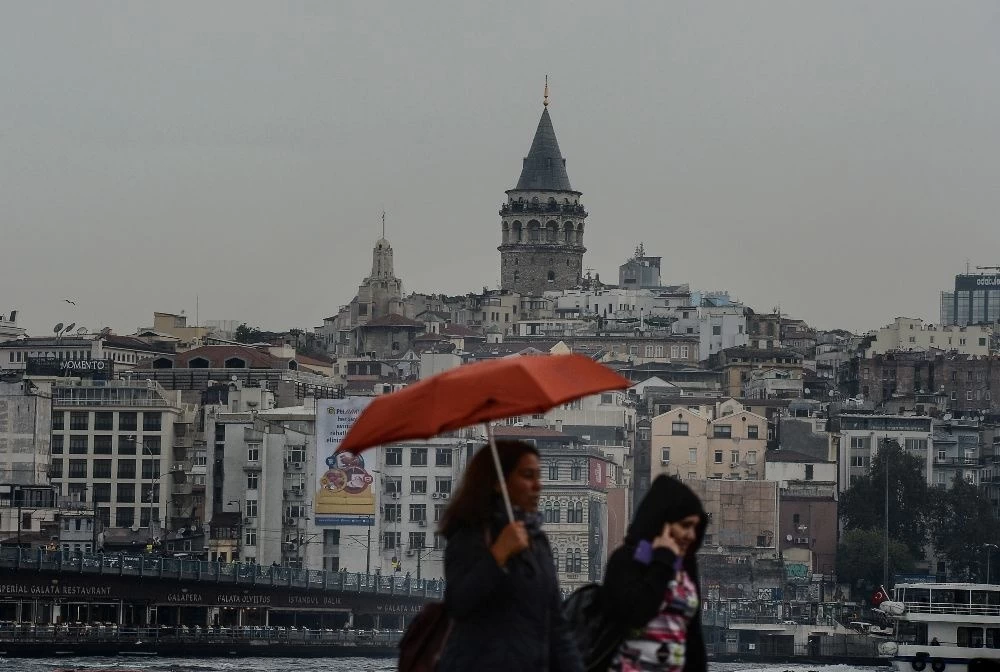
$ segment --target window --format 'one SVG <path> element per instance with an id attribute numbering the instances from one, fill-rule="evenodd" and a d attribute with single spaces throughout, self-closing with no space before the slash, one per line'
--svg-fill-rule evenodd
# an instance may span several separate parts
<path id="1" fill-rule="evenodd" d="M 747 428 L 747 439 L 759 439 L 759 427 L 756 425 L 749 425 Z"/>
<path id="2" fill-rule="evenodd" d="M 814 480 L 814 465 L 808 464 L 805 467 L 805 480 Z"/>
<path id="3" fill-rule="evenodd" d="M 247 455 L 247 462 L 260 462 L 260 444 L 255 443 L 253 444 L 248 444 Z"/>
<path id="4" fill-rule="evenodd" d="M 434 544 L 433 548 L 436 550 L 445 550 L 446 546 L 446 538 L 442 535 L 438 533 L 434 533 Z"/>
<path id="5" fill-rule="evenodd" d="M 867 467 L 869 459 L 868 456 L 859 455 L 855 455 L 851 457 L 851 467 Z"/>
<path id="6" fill-rule="evenodd" d="M 548 470 L 549 476 L 549 480 L 553 481 L 558 480 L 559 476 L 558 463 L 554 462 L 549 465 Z"/>
<path id="7" fill-rule="evenodd" d="M 420 532 L 409 532 L 409 548 L 417 550 L 425 548 L 426 538 L 426 533 Z"/>
<path id="8" fill-rule="evenodd" d="M 62 454 L 64 447 L 64 435 L 56 434 L 51 437 L 51 454 Z"/>
<path id="9" fill-rule="evenodd" d="M 765 547 L 768 545 L 767 542 L 767 537 L 763 535 L 759 535 L 757 538 L 757 542 L 756 543 L 757 547 Z"/>
<path id="10" fill-rule="evenodd" d="M 69 462 L 69 467 L 68 478 L 87 478 L 87 460 L 75 459 L 71 459 Z"/>
<path id="11" fill-rule="evenodd" d="M 136 460 L 132 459 L 118 459 L 118 472 L 117 474 L 118 478 L 134 479 L 136 476 Z"/>
<path id="12" fill-rule="evenodd" d="M 93 502 L 102 502 L 106 503 L 111 501 L 111 483 L 99 483 L 93 485 Z"/>
<path id="13" fill-rule="evenodd" d="M 70 430 L 89 430 L 89 412 L 71 412 L 70 425 Z"/>
<path id="14" fill-rule="evenodd" d="M 681 436 L 687 436 L 689 432 L 689 426 L 687 422 L 676 421 L 671 424 L 671 431 L 672 435 Z"/>
<path id="15" fill-rule="evenodd" d="M 984 643 L 983 638 L 983 627 L 965 627 L 959 626 L 957 629 L 957 646 L 971 648 L 982 648 Z"/>
<path id="16" fill-rule="evenodd" d="M 719 464 L 723 463 L 723 450 L 716 450 L 714 453 L 714 463 Z"/>
<path id="17" fill-rule="evenodd" d="M 248 528 L 245 532 L 244 541 L 244 545 L 248 547 L 255 547 L 257 540 L 257 532 L 256 528 Z"/>
<path id="18" fill-rule="evenodd" d="M 570 502 L 567 507 L 567 523 L 584 523 L 584 515 L 583 502 L 579 501 L 577 502 Z"/>
<path id="19" fill-rule="evenodd" d="M 757 451 L 748 451 L 746 455 L 746 460 L 748 465 L 756 465 L 757 461 Z"/>
<path id="20" fill-rule="evenodd" d="M 698 459 L 697 454 L 697 449 L 692 447 L 689 451 L 689 460 L 688 458 L 689 463 L 697 463 Z"/>
<path id="21" fill-rule="evenodd" d="M 93 461 L 93 478 L 106 478 L 110 479 L 112 476 L 112 465 L 110 459 L 97 459 Z"/>
<path id="22" fill-rule="evenodd" d="M 411 478 L 411 488 L 410 490 L 411 494 L 426 494 L 427 490 L 427 478 Z"/>
<path id="23" fill-rule="evenodd" d="M 87 454 L 89 447 L 89 437 L 84 435 L 85 436 L 70 436 L 69 454 Z"/>
<path id="24" fill-rule="evenodd" d="M 426 522 L 426 504 L 410 504 L 410 522 Z"/>
<path id="25" fill-rule="evenodd" d="M 669 464 L 670 460 L 670 448 L 666 447 L 661 449 L 661 464 Z"/>
<path id="26" fill-rule="evenodd" d="M 51 430 L 64 430 L 64 423 L 65 413 L 61 411 L 55 411 L 52 413 Z"/>
<path id="27" fill-rule="evenodd" d="M 386 477 L 384 480 L 384 492 L 387 494 L 402 494 L 402 481 L 401 477 Z"/>
<path id="28" fill-rule="evenodd" d="M 683 359 L 687 359 L 689 354 L 689 346 L 682 346 L 681 349 L 681 358 Z"/>
<path id="29" fill-rule="evenodd" d="M 383 504 L 383 517 L 386 522 L 401 522 L 401 504 L 396 503 L 394 504 Z"/>
<path id="30" fill-rule="evenodd" d="M 434 522 L 439 522 L 443 519 L 447 506 L 443 504 L 435 504 L 434 507 Z"/>
<path id="31" fill-rule="evenodd" d="M 259 482 L 260 472 L 252 471 L 247 473 L 247 490 L 257 490 L 259 486 Z"/>
<path id="32" fill-rule="evenodd" d="M 713 428 L 713 438 L 731 438 L 732 434 L 732 429 L 731 425 L 714 425 Z"/>
<path id="33" fill-rule="evenodd" d="M 402 466 L 402 449 L 397 447 L 385 448 L 385 458 L 387 466 Z"/>
<path id="34" fill-rule="evenodd" d="M 245 503 L 245 516 L 248 518 L 256 518 L 258 515 L 258 500 L 254 499 L 247 499 Z"/>
<path id="35" fill-rule="evenodd" d="M 578 462 L 574 462 L 571 466 L 571 480 L 576 481 L 581 480 L 582 476 L 582 464 Z"/>
<path id="36" fill-rule="evenodd" d="M 61 479 L 63 476 L 63 460 L 58 459 L 52 461 L 50 467 L 50 477 L 54 479 Z"/>
<path id="37" fill-rule="evenodd" d="M 116 527 L 125 528 L 131 527 L 134 523 L 134 509 L 130 507 L 129 508 L 123 507 L 116 507 L 116 517 L 115 521 Z M 122 501 L 120 497 L 118 501 Z"/>
<path id="38" fill-rule="evenodd" d="M 673 359 L 677 359 L 679 356 L 679 346 L 673 345 L 671 346 L 670 347 L 670 358 Z"/>
<path id="39" fill-rule="evenodd" d="M 132 483 L 119 483 L 117 486 L 117 501 L 120 503 L 135 503 L 135 485 Z"/>
<path id="40" fill-rule="evenodd" d="M 739 463 L 739 452 L 734 449 L 731 453 L 731 466 L 737 466 Z"/>
<path id="41" fill-rule="evenodd" d="M 438 448 L 436 451 L 436 455 L 435 466 L 452 466 L 453 460 L 453 454 L 451 449 L 447 448 Z"/>
<path id="42" fill-rule="evenodd" d="M 452 478 L 438 477 L 436 484 L 436 492 L 444 494 L 451 494 L 452 490 Z"/>
<path id="43" fill-rule="evenodd" d="M 401 541 L 401 532 L 383 532 L 383 548 L 386 550 L 393 550 L 399 548 Z"/>
<path id="44" fill-rule="evenodd" d="M 156 459 L 142 459 L 142 479 L 156 479 L 160 478 L 160 462 Z"/>
<path id="45" fill-rule="evenodd" d="M 714 325 L 712 328 L 712 334 L 715 336 L 720 336 L 722 332 L 722 330 L 721 325 Z"/>
<path id="46" fill-rule="evenodd" d="M 111 435 L 96 435 L 94 438 L 94 453 L 101 455 L 111 455 L 113 448 L 113 439 Z"/>
<path id="47" fill-rule="evenodd" d="M 160 412 L 143 412 L 143 432 L 156 432 L 161 431 L 161 427 L 162 421 Z"/>
<path id="48" fill-rule="evenodd" d="M 411 448 L 410 453 L 410 462 L 411 466 L 427 466 L 427 459 L 428 457 L 426 448 Z"/>

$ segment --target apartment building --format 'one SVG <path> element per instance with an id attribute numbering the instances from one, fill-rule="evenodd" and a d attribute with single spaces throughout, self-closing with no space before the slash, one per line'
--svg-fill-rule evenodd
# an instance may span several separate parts
<path id="1" fill-rule="evenodd" d="M 652 418 L 650 479 L 662 474 L 672 475 L 685 480 L 707 479 L 752 480 L 763 478 L 764 455 L 767 443 L 767 418 L 748 411 L 736 401 L 729 400 L 717 406 L 717 415 L 713 415 L 709 408 L 678 407 Z"/>
<path id="2" fill-rule="evenodd" d="M 896 442 L 911 455 L 918 458 L 923 466 L 928 485 L 934 483 L 934 453 L 933 420 L 928 416 L 912 416 L 852 413 L 840 415 L 832 439 L 839 448 L 838 483 L 839 491 L 844 493 L 856 479 L 868 474 L 879 449 L 887 441 Z"/>
<path id="3" fill-rule="evenodd" d="M 57 383 L 52 389 L 50 478 L 60 496 L 70 502 L 96 504 L 98 517 L 105 528 L 147 529 L 150 541 L 157 539 L 175 511 L 168 474 L 173 464 L 174 436 L 183 418 L 178 394 L 168 392 L 155 383 L 114 380 L 71 380 Z"/>

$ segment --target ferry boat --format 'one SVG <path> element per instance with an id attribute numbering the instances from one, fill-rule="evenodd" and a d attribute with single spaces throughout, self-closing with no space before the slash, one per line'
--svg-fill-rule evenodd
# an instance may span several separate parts
<path id="1" fill-rule="evenodd" d="M 880 603 L 879 610 L 894 619 L 896 626 L 893 640 L 879 645 L 879 653 L 891 658 L 893 668 L 898 672 L 969 672 L 971 661 L 984 661 L 973 664 L 972 669 L 1000 669 L 1000 585 L 956 583 L 897 584 L 893 591 L 893 599 Z"/>

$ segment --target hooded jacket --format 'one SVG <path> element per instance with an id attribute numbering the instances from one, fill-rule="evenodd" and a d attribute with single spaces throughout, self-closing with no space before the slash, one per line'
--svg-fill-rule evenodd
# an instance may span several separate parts
<path id="1" fill-rule="evenodd" d="M 650 542 L 659 536 L 665 523 L 678 521 L 694 513 L 701 517 L 695 542 L 683 561 L 684 569 L 698 587 L 698 575 L 695 553 L 701 545 L 705 532 L 707 517 L 699 499 L 688 487 L 676 479 L 661 474 L 653 483 L 649 491 L 640 504 L 627 533 L 624 545 L 615 551 L 609 559 L 601 595 L 602 602 L 611 619 L 628 628 L 643 628 L 658 614 L 670 582 L 676 577 L 675 564 L 677 557 L 667 548 L 653 548 L 649 557 L 637 558 L 648 546 L 640 542 Z M 684 672 L 704 672 L 707 667 L 700 612 L 688 624 Z"/>
<path id="2" fill-rule="evenodd" d="M 561 598 L 550 545 L 536 514 L 526 516 L 515 508 L 515 518 L 525 521 L 531 544 L 530 548 L 509 559 L 505 567 L 499 567 L 488 548 L 507 523 L 506 514 L 497 510 L 489 530 L 462 527 L 449 537 L 445 555 L 445 605 L 452 622 L 452 628 L 438 666 L 438 672 L 582 672 L 582 665 L 578 652 L 561 612 Z"/>

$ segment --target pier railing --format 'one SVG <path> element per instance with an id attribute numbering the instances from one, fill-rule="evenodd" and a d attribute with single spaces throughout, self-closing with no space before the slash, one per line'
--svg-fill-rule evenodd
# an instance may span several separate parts
<path id="1" fill-rule="evenodd" d="M 80 554 L 68 555 L 58 552 L 17 548 L 0 548 L 0 568 L 108 576 L 130 576 L 156 578 L 166 580 L 225 583 L 266 587 L 282 587 L 322 591 L 368 593 L 441 599 L 445 582 L 435 579 L 414 579 L 397 575 L 353 573 L 344 571 L 334 572 L 242 563 L 213 562 L 163 557 L 145 554 Z"/>
<path id="2" fill-rule="evenodd" d="M 222 627 L 179 626 L 133 627 L 110 624 L 75 624 L 47 625 L 0 623 L 0 642 L 106 642 L 129 643 L 187 642 L 196 643 L 251 643 L 265 645 L 269 643 L 299 643 L 307 645 L 347 645 L 392 647 L 397 645 L 402 635 L 398 630 L 354 630 L 312 629 L 301 627 L 256 626 Z"/>

